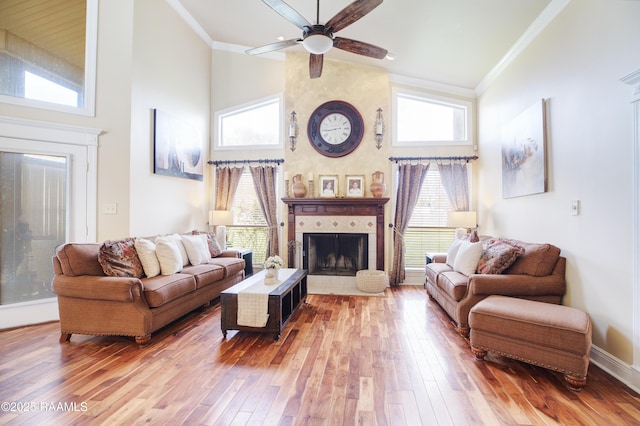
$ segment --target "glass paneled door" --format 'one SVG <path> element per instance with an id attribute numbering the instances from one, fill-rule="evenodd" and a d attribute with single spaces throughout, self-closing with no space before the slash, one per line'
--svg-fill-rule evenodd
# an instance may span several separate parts
<path id="1" fill-rule="evenodd" d="M 52 258 L 56 246 L 64 242 L 67 234 L 68 160 L 67 156 L 22 153 L 18 152 L 0 152 L 0 305 L 7 305 L 55 297 L 51 289 L 51 280 L 53 276 Z"/>

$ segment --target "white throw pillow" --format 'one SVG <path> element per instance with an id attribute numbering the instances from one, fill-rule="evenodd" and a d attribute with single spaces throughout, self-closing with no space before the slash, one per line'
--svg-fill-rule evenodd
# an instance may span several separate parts
<path id="1" fill-rule="evenodd" d="M 160 274 L 161 270 L 156 254 L 156 245 L 150 240 L 143 238 L 136 238 L 134 244 L 137 253 L 146 276 L 150 278 Z"/>
<path id="2" fill-rule="evenodd" d="M 171 275 L 181 271 L 183 267 L 181 255 L 178 246 L 175 242 L 162 239 L 156 243 L 156 254 L 160 267 L 162 275 Z"/>
<path id="3" fill-rule="evenodd" d="M 178 249 L 181 255 L 182 262 L 182 266 L 185 266 L 189 265 L 189 259 L 184 246 L 182 242 L 181 236 L 176 233 L 175 234 L 160 236 L 155 239 L 156 244 L 161 240 L 170 241 L 176 243 Z"/>
<path id="4" fill-rule="evenodd" d="M 468 241 L 463 241 L 455 257 L 453 268 L 456 271 L 468 276 L 476 272 L 477 266 L 483 251 L 483 246 L 482 242 L 478 242 L 472 243 Z"/>
<path id="5" fill-rule="evenodd" d="M 459 239 L 455 239 L 452 243 L 448 250 L 446 258 L 446 264 L 453 268 L 454 266 L 455 258 L 461 246 L 463 241 Z"/>
<path id="6" fill-rule="evenodd" d="M 200 265 L 198 264 L 208 263 L 211 258 L 206 239 L 207 238 L 205 234 L 201 234 L 197 235 L 183 235 L 181 236 L 183 244 L 186 250 L 189 260 L 192 265 Z"/>

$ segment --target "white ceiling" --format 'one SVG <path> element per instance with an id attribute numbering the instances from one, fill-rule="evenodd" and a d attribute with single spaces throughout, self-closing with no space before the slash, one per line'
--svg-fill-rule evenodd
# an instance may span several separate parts
<path id="1" fill-rule="evenodd" d="M 474 89 L 505 56 L 553 0 L 386 0 L 369 14 L 334 35 L 370 43 L 387 49 L 397 59 L 393 61 L 372 59 L 334 49 L 326 54 L 326 58 L 354 62 L 382 67 L 397 75 L 464 88 Z M 288 39 L 301 38 L 301 31 L 259 0 L 178 0 L 213 41 L 246 47 L 255 47 L 275 42 L 280 35 Z M 352 0 L 320 0 L 320 22 L 324 23 L 349 4 Z M 316 22 L 316 0 L 286 0 L 290 5 L 312 23 Z M 303 46 L 295 46 L 286 50 L 304 52 Z"/>

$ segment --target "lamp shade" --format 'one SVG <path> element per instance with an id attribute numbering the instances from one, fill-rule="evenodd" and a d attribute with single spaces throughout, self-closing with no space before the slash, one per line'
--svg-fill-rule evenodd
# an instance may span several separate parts
<path id="1" fill-rule="evenodd" d="M 447 226 L 457 228 L 476 228 L 477 226 L 476 211 L 458 211 L 456 212 L 447 212 Z"/>
<path id="2" fill-rule="evenodd" d="M 214 210 L 212 216 L 211 225 L 217 226 L 218 225 L 233 225 L 233 215 L 232 211 L 226 210 Z"/>
<path id="3" fill-rule="evenodd" d="M 333 40 L 329 37 L 323 34 L 313 34 L 308 36 L 304 39 L 302 43 L 305 49 L 309 52 L 318 55 L 323 54 L 327 52 L 332 48 L 333 44 Z"/>

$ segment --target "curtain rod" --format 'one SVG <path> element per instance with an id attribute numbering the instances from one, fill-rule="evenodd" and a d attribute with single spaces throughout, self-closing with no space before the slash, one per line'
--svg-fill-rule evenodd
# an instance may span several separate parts
<path id="1" fill-rule="evenodd" d="M 389 161 L 395 161 L 396 163 L 400 161 L 429 161 L 433 160 L 438 161 L 438 160 L 447 161 L 458 161 L 463 160 L 468 162 L 474 160 L 478 159 L 478 156 L 432 156 L 430 157 L 389 157 Z"/>
<path id="2" fill-rule="evenodd" d="M 207 161 L 209 165 L 219 166 L 221 165 L 240 164 L 261 163 L 259 164 L 268 163 L 275 163 L 278 165 L 284 162 L 284 159 L 259 159 L 255 160 L 221 160 L 211 161 L 213 160 Z"/>

